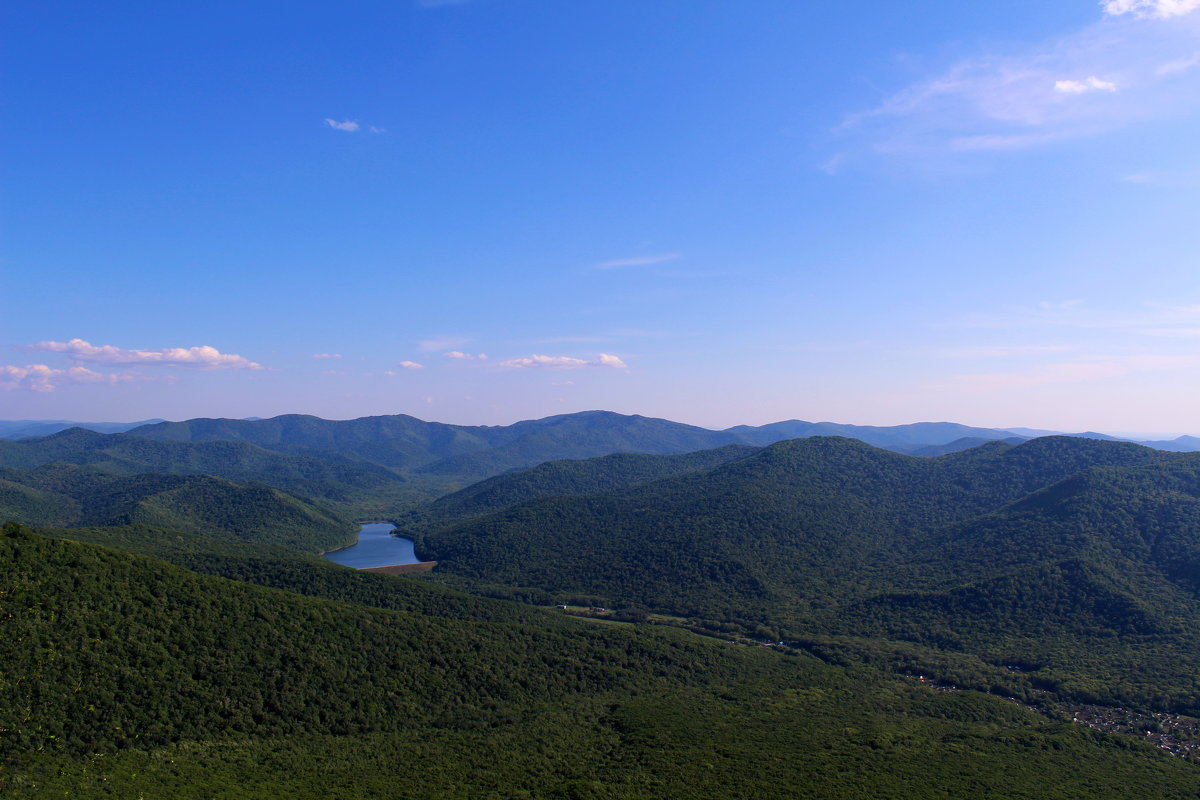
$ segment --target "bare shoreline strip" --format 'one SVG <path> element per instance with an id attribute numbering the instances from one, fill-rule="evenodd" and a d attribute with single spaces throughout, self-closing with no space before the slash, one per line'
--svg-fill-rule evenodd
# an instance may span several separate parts
<path id="1" fill-rule="evenodd" d="M 425 572 L 433 570 L 437 565 L 438 561 L 427 561 L 414 563 L 362 568 L 357 571 L 395 575 L 418 572 Z"/>

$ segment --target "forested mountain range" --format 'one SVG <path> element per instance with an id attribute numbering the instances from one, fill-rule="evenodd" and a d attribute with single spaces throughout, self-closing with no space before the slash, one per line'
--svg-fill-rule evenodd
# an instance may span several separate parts
<path id="1" fill-rule="evenodd" d="M 0 443 L 0 518 L 43 526 L 33 531 L 11 524 L 0 539 L 0 618 L 13 633 L 0 643 L 0 796 L 328 796 L 327 766 L 352 796 L 712 797 L 766 796 L 779 784 L 827 798 L 964 796 L 987 784 L 1001 797 L 1193 796 L 1200 791 L 1197 767 L 1071 724 L 1060 711 L 1086 702 L 1141 713 L 1200 713 L 1200 456 L 1089 436 L 1023 437 L 938 423 L 862 432 L 890 439 L 890 451 L 844 436 L 809 435 L 809 422 L 715 431 L 596 411 L 496 428 L 455 428 L 399 416 L 335 422 L 300 416 L 261 420 L 193 420 L 109 435 L 81 429 Z M 393 519 L 439 567 L 416 579 L 354 572 L 313 555 L 349 542 L 362 515 Z M 558 604 L 611 609 L 590 620 L 538 607 Z"/>
<path id="2" fill-rule="evenodd" d="M 890 427 L 856 426 L 793 420 L 756 427 L 739 426 L 725 430 L 712 430 L 661 419 L 602 411 L 588 411 L 520 422 L 506 426 L 462 426 L 428 422 L 402 415 L 334 421 L 292 414 L 265 420 L 199 419 L 176 423 L 161 423 L 134 428 L 132 433 L 150 438 L 184 441 L 234 440 L 289 452 L 345 452 L 400 470 L 474 476 L 485 476 L 557 459 L 594 457 L 617 452 L 684 453 L 731 444 L 764 445 L 787 439 L 824 435 L 845 435 L 884 447 L 909 448 L 945 444 L 966 437 L 997 439 L 1012 437 L 1011 432 L 945 423 L 922 423 Z"/>
<path id="3" fill-rule="evenodd" d="M 338 599 L 336 584 L 323 596 L 307 596 L 204 575 L 148 557 L 40 535 L 10 524 L 0 536 L 0 613 L 7 629 L 0 646 L 5 702 L 0 705 L 0 795 L 17 798 L 126 796 L 304 798 L 384 796 L 404 798 L 523 797 L 685 798 L 766 796 L 783 788 L 826 800 L 871 797 L 1113 798 L 1140 795 L 1182 799 L 1200 793 L 1200 770 L 1137 743 L 1057 721 L 985 694 L 942 692 L 864 667 L 843 667 L 759 647 L 736 647 L 673 630 L 592 623 L 494 601 L 467 598 L 399 578 L 369 576 L 378 591 L 371 602 Z"/>
<path id="4" fill-rule="evenodd" d="M 1053 436 L 1015 446 L 1000 442 L 936 458 L 906 457 L 843 438 L 823 437 L 777 443 L 714 467 L 625 485 L 605 458 L 565 468 L 572 476 L 590 470 L 593 490 L 555 476 L 552 466 L 493 478 L 481 504 L 469 490 L 433 503 L 406 525 L 424 557 L 439 560 L 441 571 L 483 584 L 529 587 L 546 593 L 547 602 L 583 598 L 596 605 L 675 614 L 789 639 L 823 636 L 902 642 L 975 660 L 982 676 L 999 674 L 992 666 L 1020 664 L 1027 687 L 1051 687 L 1078 697 L 1200 712 L 1200 695 L 1191 678 L 1200 666 L 1200 486 L 1200 455 L 1166 453 L 1126 443 Z M 504 488 L 511 487 L 513 503 L 504 505 Z"/>
<path id="5" fill-rule="evenodd" d="M 741 426 L 719 431 L 648 417 L 591 411 L 520 422 L 507 426 L 462 426 L 428 422 L 404 415 L 337 421 L 302 415 L 288 415 L 267 419 L 197 419 L 137 426 L 125 434 L 102 434 L 77 428 L 46 436 L 0 442 L 0 466 L 33 467 L 59 460 L 126 474 L 153 472 L 211 474 L 237 481 L 261 481 L 283 490 L 331 500 L 365 514 L 380 512 L 363 498 L 374 495 L 401 502 L 432 498 L 490 476 L 560 459 L 582 459 L 617 453 L 681 454 L 734 444 L 761 446 L 788 439 L 830 435 L 845 436 L 898 452 L 928 457 L 970 448 L 994 439 L 1016 443 L 1025 439 L 1006 430 L 974 428 L 953 423 L 921 423 L 889 427 L 841 425 L 794 420 L 756 427 Z M 1200 438 L 1182 437 L 1170 442 L 1147 442 L 1160 450 L 1190 451 L 1200 447 Z M 1077 434 L 1081 437 L 1103 437 L 1099 434 Z"/>

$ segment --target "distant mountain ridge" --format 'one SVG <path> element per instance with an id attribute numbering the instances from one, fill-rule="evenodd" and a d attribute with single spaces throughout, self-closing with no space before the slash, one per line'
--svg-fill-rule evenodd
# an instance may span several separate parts
<path id="1" fill-rule="evenodd" d="M 0 421 L 0 439 L 24 439 L 47 436 L 75 426 L 100 433 L 130 433 L 148 438 L 181 442 L 236 441 L 294 454 L 324 455 L 332 450 L 395 470 L 429 475 L 464 475 L 474 479 L 555 459 L 588 458 L 617 452 L 668 454 L 710 449 L 728 444 L 763 446 L 794 437 L 843 436 L 906 454 L 929 455 L 961 440 L 987 441 L 1036 438 L 1045 434 L 1132 441 L 1165 451 L 1200 452 L 1200 437 L 1185 435 L 1172 440 L 1136 440 L 1095 432 L 1065 433 L 1030 428 L 979 428 L 950 422 L 921 422 L 883 427 L 792 419 L 758 426 L 738 425 L 722 431 L 651 417 L 595 410 L 522 421 L 506 426 L 477 426 L 430 422 L 404 414 L 329 421 L 312 415 L 290 414 L 268 418 L 196 418 L 177 422 L 149 420 L 140 423 L 74 423 L 65 421 Z M 964 441 L 956 449 L 971 445 Z"/>
<path id="2" fill-rule="evenodd" d="M 101 433 L 121 433 L 140 426 L 164 422 L 160 417 L 146 420 L 125 423 L 111 422 L 82 422 L 62 420 L 0 420 L 0 439 L 19 439 L 46 436 L 72 428 L 81 428 Z"/>
<path id="3" fill-rule="evenodd" d="M 0 442 L 0 467 L 31 468 L 57 463 L 87 466 L 104 473 L 122 475 L 154 473 L 181 475 L 205 474 L 240 482 L 260 482 L 287 491 L 330 500 L 340 500 L 357 491 L 371 490 L 404 481 L 402 477 L 377 464 L 350 461 L 336 453 L 323 453 L 321 458 L 283 453 L 236 440 L 191 442 L 159 441 L 124 433 L 104 434 L 74 427 L 46 437 Z"/>
<path id="4" fill-rule="evenodd" d="M 287 452 L 317 454 L 335 449 L 394 469 L 440 475 L 453 474 L 482 477 L 555 459 L 596 457 L 620 451 L 665 454 L 689 452 L 732 444 L 763 446 L 784 440 L 817 436 L 844 436 L 897 452 L 914 454 L 923 448 L 944 447 L 965 438 L 979 441 L 1025 439 L 1038 435 L 1063 435 L 1131 441 L 1094 433 L 1065 434 L 1029 429 L 983 428 L 948 422 L 922 422 L 892 426 L 870 426 L 792 419 L 759 426 L 739 425 L 720 431 L 658 418 L 596 410 L 522 421 L 506 426 L 466 426 L 424 421 L 408 415 L 378 416 L 339 421 L 304 415 L 286 415 L 263 420 L 201 419 L 145 425 L 131 430 L 133 435 L 180 441 L 234 440 Z M 1182 436 L 1174 440 L 1137 442 L 1157 449 L 1180 452 L 1200 450 L 1200 437 Z"/>

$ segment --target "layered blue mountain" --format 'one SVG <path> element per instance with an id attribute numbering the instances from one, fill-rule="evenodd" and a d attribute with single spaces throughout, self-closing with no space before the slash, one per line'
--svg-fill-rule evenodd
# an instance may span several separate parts
<path id="1" fill-rule="evenodd" d="M 103 422 L 81 422 L 61 420 L 28 420 L 0 421 L 0 439 L 16 439 L 37 437 L 50 435 L 66 429 L 77 427 L 102 433 L 120 433 L 145 425 L 163 422 L 163 419 L 151 419 L 142 421 L 125 423 Z"/>

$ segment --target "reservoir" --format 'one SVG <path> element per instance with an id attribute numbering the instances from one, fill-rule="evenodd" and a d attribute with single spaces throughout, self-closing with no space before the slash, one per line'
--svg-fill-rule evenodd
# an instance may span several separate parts
<path id="1" fill-rule="evenodd" d="M 390 535 L 396 526 L 386 523 L 362 524 L 357 544 L 325 554 L 325 558 L 340 564 L 357 569 L 405 564 L 414 564 L 420 561 L 415 555 L 413 542 L 408 539 Z"/>

